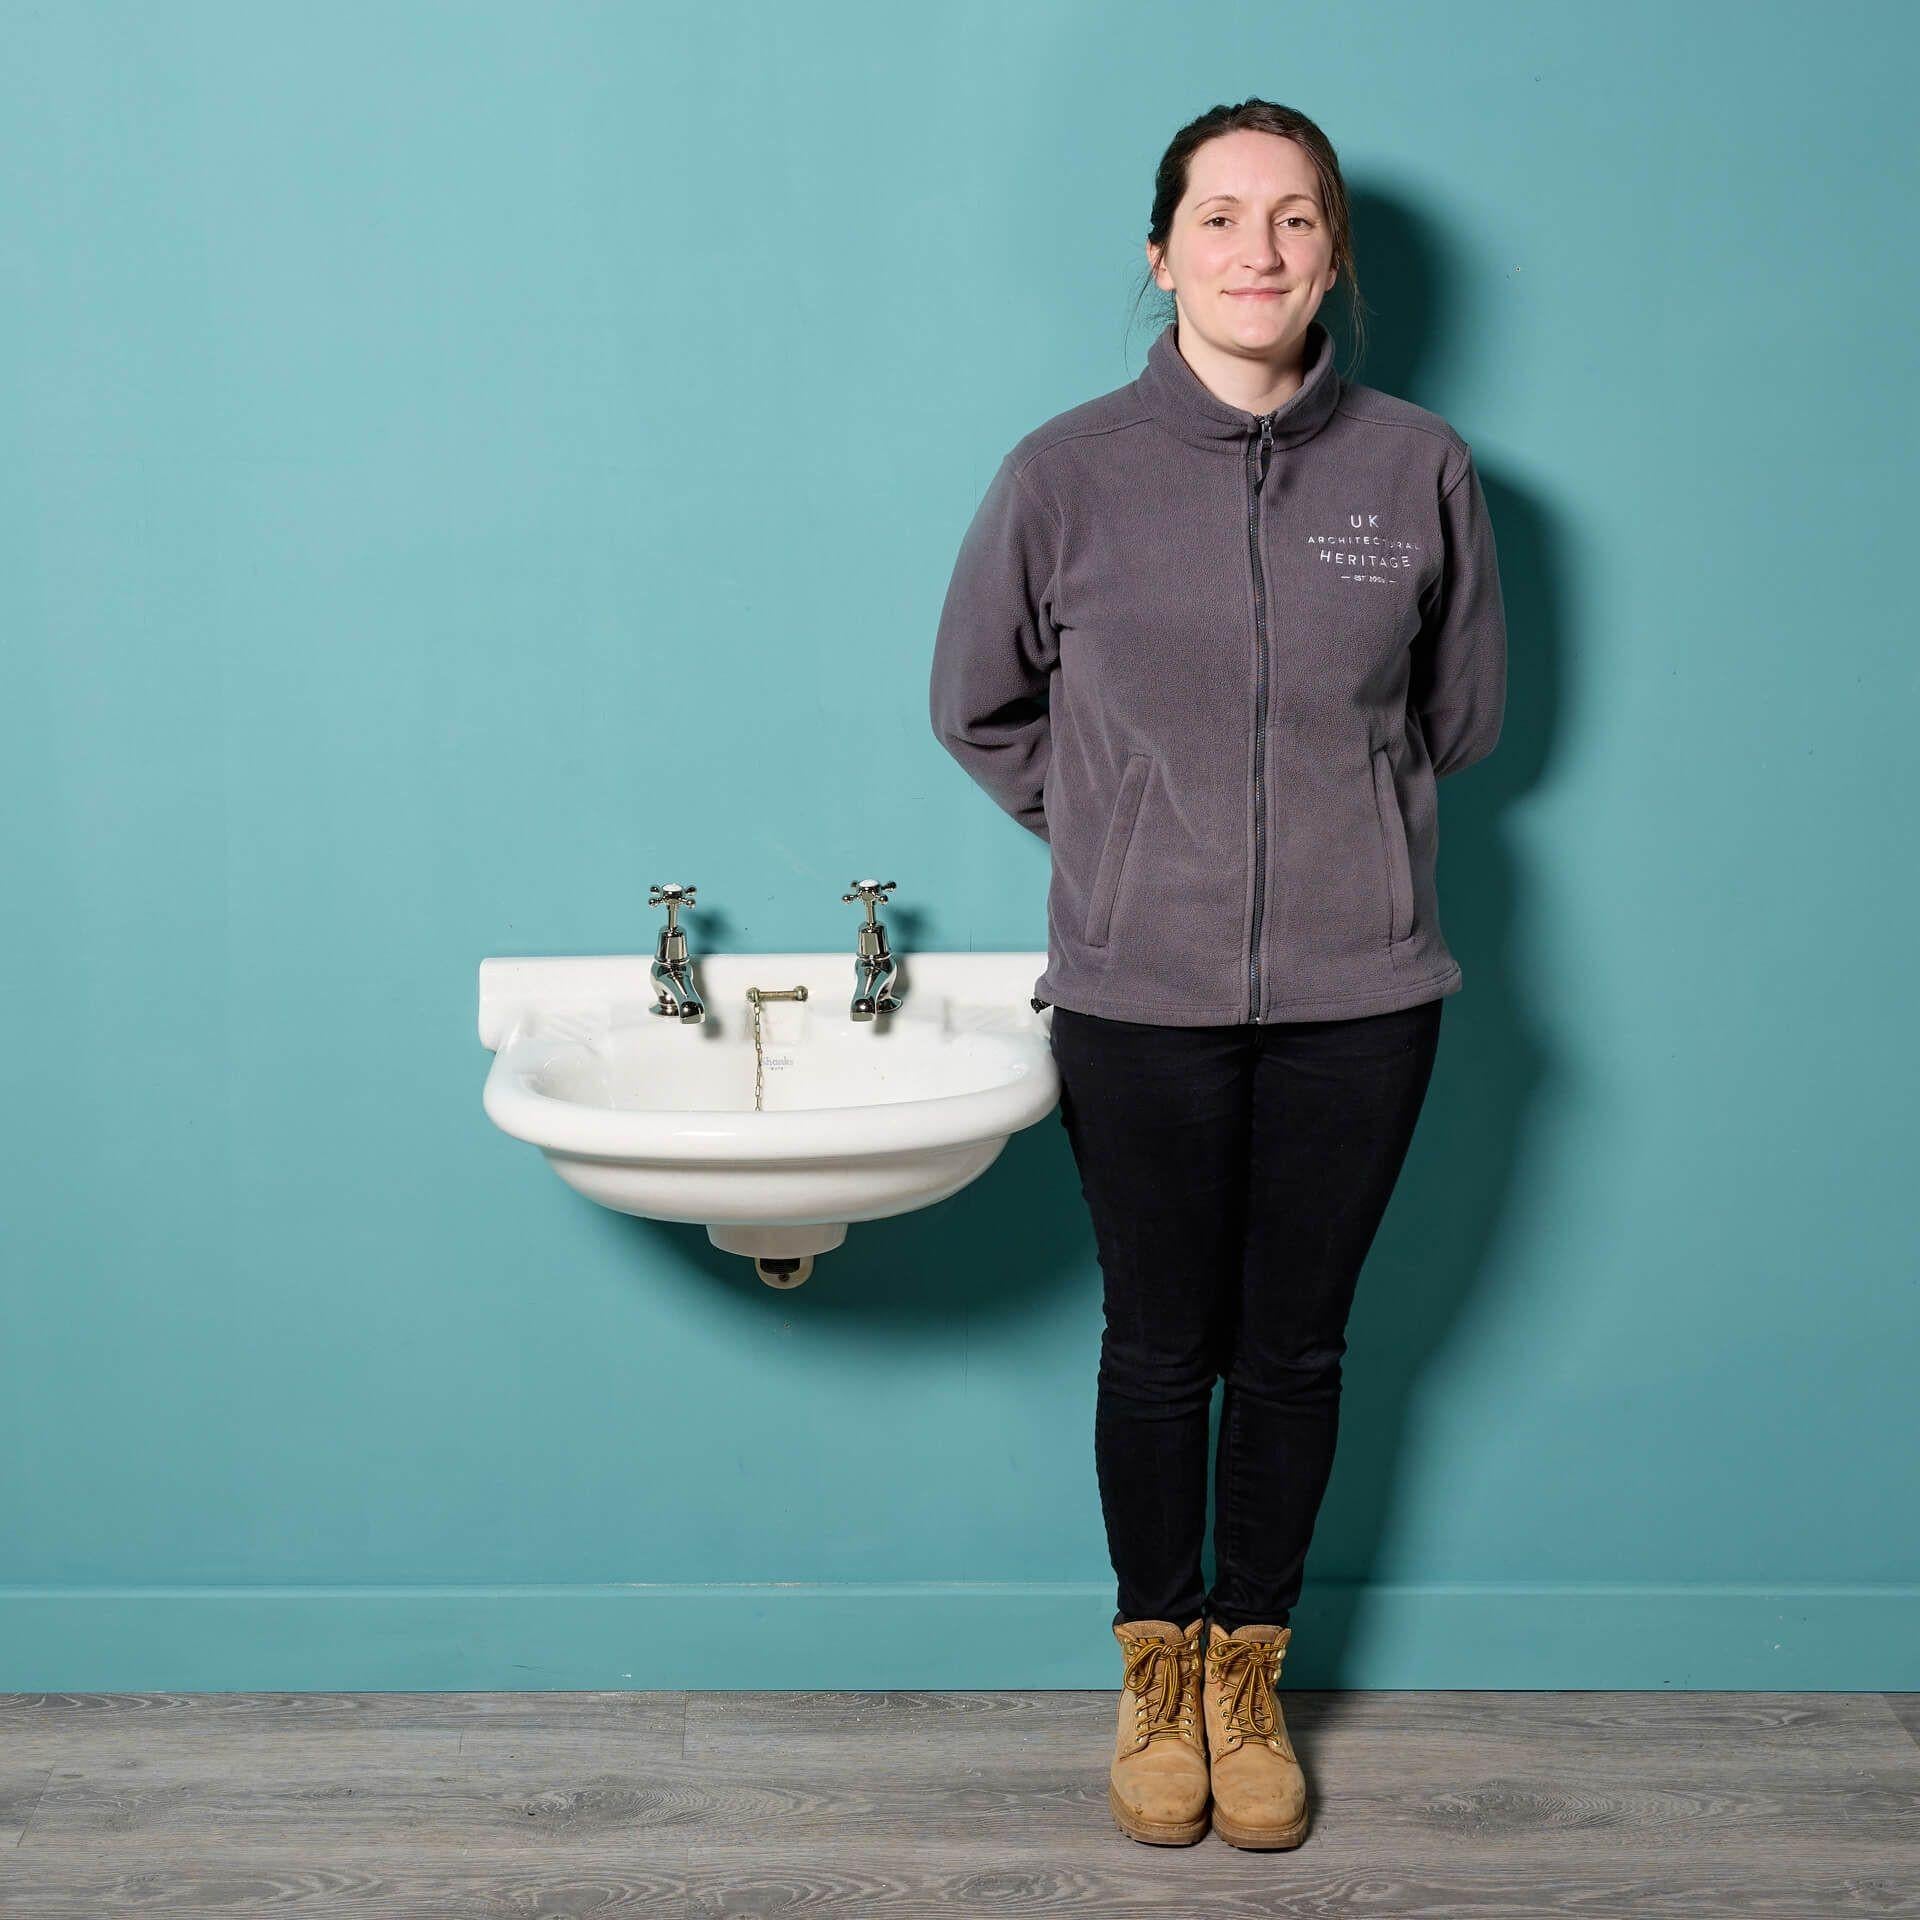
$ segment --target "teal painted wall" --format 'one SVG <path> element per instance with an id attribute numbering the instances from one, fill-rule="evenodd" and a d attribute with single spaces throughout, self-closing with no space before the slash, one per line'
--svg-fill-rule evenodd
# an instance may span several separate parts
<path id="1" fill-rule="evenodd" d="M 697 881 L 696 951 L 852 947 L 851 876 L 898 877 L 897 947 L 1043 946 L 1047 854 L 967 783 L 925 725 L 926 657 L 957 540 L 1001 452 L 1034 423 L 1137 373 L 1153 325 L 1129 326 L 1154 162 L 1178 124 L 1213 103 L 1265 92 L 1315 114 L 1348 167 L 1374 335 L 1363 378 L 1444 412 L 1476 447 L 1502 546 L 1512 632 L 1511 718 L 1499 753 L 1444 792 L 1443 900 L 1465 972 L 1411 1159 L 1360 1287 L 1337 1467 L 1313 1550 L 1290 1679 L 1306 1685 L 1917 1687 L 1916 1305 L 1912 535 L 1916 474 L 1911 11 L 1894 5 L 1216 6 L 102 5 L 5 5 L 0 91 L 0 586 L 6 1010 L 0 1398 L 0 1688 L 1117 1685 L 1092 1447 L 1100 1279 L 1064 1133 L 1050 1116 L 973 1188 L 927 1213 L 860 1228 L 792 1295 L 680 1228 L 597 1210 L 483 1118 L 474 973 L 488 953 L 651 952 L 650 881 Z"/>

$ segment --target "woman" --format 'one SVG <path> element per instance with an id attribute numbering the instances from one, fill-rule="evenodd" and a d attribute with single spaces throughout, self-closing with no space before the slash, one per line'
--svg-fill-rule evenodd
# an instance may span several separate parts
<path id="1" fill-rule="evenodd" d="M 1443 1001 L 1463 984 L 1436 910 L 1437 781 L 1494 749 L 1504 713 L 1506 637 L 1494 541 L 1470 447 L 1439 415 L 1340 376 L 1317 308 L 1343 275 L 1358 320 L 1347 196 L 1334 149 L 1304 114 L 1260 100 L 1211 110 L 1176 135 L 1159 166 L 1146 258 L 1175 309 L 1135 381 L 1056 416 L 1021 439 L 1001 464 L 962 544 L 936 636 L 930 700 L 934 732 L 976 782 L 1052 849 L 1047 968 L 1037 982 L 1105 1285 L 1094 1448 L 1125 1661 L 1109 1799 L 1121 1831 L 1146 1842 L 1189 1843 L 1212 1825 L 1240 1847 L 1295 1846 L 1307 1828 L 1306 1787 L 1274 1692 L 1335 1443 L 1346 1325 L 1357 1279 L 1410 1144 L 1435 1058 Z M 1212 1593 L 1201 1576 L 1210 1394 L 1223 1375 Z"/>

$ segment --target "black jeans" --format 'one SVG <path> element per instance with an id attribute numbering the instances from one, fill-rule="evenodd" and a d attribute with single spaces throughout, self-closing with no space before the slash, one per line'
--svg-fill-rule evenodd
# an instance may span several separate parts
<path id="1" fill-rule="evenodd" d="M 1097 1476 L 1117 1590 L 1117 1619 L 1160 1618 L 1182 1626 L 1203 1612 L 1228 1631 L 1251 1622 L 1287 1624 L 1335 1451 L 1346 1327 L 1359 1273 L 1400 1173 L 1432 1073 L 1444 1000 L 1356 1018 L 1182 1027 L 1121 1021 L 1053 1007 L 1051 1048 L 1062 1082 L 1060 1111 L 1078 1167 L 1105 1283 L 1095 1434 Z M 1216 1587 L 1208 1594 L 1202 1576 L 1209 1414 L 1215 1377 L 1225 1377 L 1215 1483 Z"/>

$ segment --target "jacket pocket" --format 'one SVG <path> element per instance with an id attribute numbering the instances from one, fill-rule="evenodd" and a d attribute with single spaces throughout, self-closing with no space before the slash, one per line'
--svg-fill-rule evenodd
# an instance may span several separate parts
<path id="1" fill-rule="evenodd" d="M 1372 748 L 1372 767 L 1376 802 L 1382 835 L 1389 899 L 1389 944 L 1397 943 L 1409 937 L 1413 931 L 1414 908 L 1411 869 L 1405 827 L 1387 743 L 1379 743 Z"/>
<path id="2" fill-rule="evenodd" d="M 1088 946 L 1103 947 L 1107 941 L 1113 906 L 1117 896 L 1152 762 L 1152 756 L 1137 751 L 1129 753 L 1107 826 L 1086 917 L 1083 937 Z"/>

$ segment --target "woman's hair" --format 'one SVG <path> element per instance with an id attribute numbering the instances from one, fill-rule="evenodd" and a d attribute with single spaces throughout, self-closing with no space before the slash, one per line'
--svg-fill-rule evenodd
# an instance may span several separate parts
<path id="1" fill-rule="evenodd" d="M 1258 97 L 1233 106 L 1217 105 L 1178 130 L 1158 164 L 1147 239 L 1165 256 L 1175 210 L 1186 193 L 1191 157 L 1208 140 L 1245 128 L 1294 140 L 1308 156 L 1318 176 L 1321 200 L 1333 239 L 1333 264 L 1341 273 L 1336 288 L 1344 290 L 1355 363 L 1364 347 L 1364 307 L 1354 258 L 1348 196 L 1335 150 L 1323 131 L 1305 113 Z M 1173 298 L 1169 293 L 1162 323 L 1175 317 Z M 1156 286 L 1149 268 L 1141 290 L 1143 296 Z"/>

